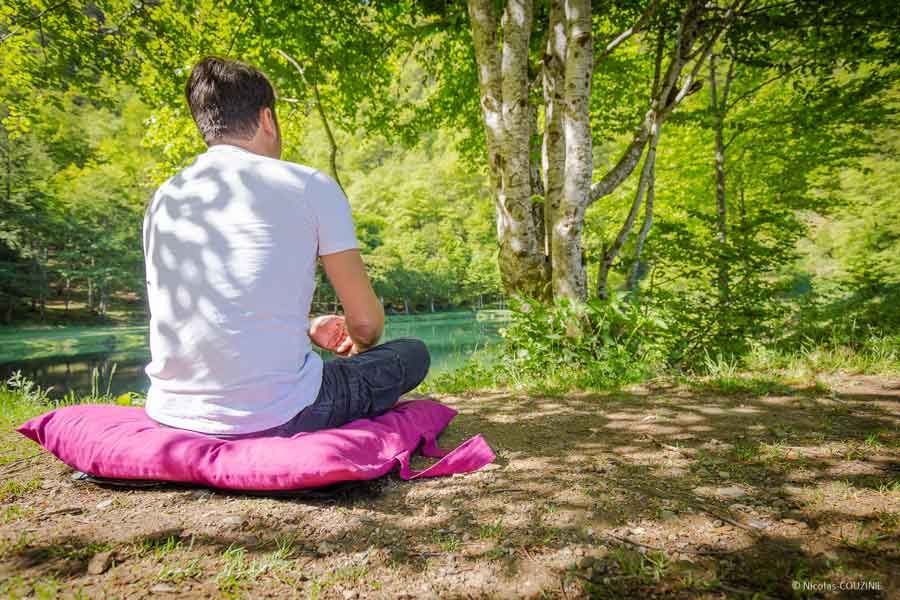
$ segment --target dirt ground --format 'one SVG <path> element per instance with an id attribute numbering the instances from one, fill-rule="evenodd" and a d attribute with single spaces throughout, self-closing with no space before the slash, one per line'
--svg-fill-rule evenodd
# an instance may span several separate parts
<path id="1" fill-rule="evenodd" d="M 404 483 L 395 476 L 348 487 L 282 498 L 268 498 L 173 486 L 142 490 L 116 490 L 72 480 L 72 471 L 46 454 L 0 468 L 0 595 L 12 597 L 140 598 L 144 597 L 349 598 L 735 598 L 848 597 L 900 598 L 900 380 L 835 376 L 814 387 L 727 395 L 704 386 L 646 386 L 612 394 L 577 394 L 554 399 L 502 393 L 439 397 L 461 411 L 440 440 L 445 448 L 481 432 L 499 455 L 496 463 L 474 474 Z"/>

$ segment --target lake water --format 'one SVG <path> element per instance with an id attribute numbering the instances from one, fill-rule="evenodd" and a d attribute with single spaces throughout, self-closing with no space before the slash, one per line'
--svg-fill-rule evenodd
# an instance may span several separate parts
<path id="1" fill-rule="evenodd" d="M 17 369 L 44 388 L 52 387 L 51 396 L 58 397 L 73 389 L 78 394 L 89 394 L 95 384 L 103 394 L 108 390 L 116 395 L 129 391 L 146 392 L 150 382 L 143 370 L 149 359 L 149 351 L 146 345 L 138 351 L 117 352 L 115 347 L 106 352 L 83 354 L 0 363 L 0 376 L 5 380 Z M 431 374 L 449 370 L 458 366 L 475 350 L 494 343 L 499 339 L 497 331 L 502 322 L 476 319 L 474 313 L 437 313 L 425 315 L 388 316 L 383 341 L 406 336 L 418 337 L 426 343 L 432 356 Z"/>

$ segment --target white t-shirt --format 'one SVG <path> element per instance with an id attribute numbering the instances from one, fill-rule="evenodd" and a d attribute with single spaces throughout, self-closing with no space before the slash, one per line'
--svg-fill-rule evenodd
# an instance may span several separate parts
<path id="1" fill-rule="evenodd" d="M 150 318 L 151 361 L 145 369 L 151 381 L 146 403 L 147 414 L 162 424 L 212 434 L 250 433 L 281 425 L 314 402 L 322 381 L 322 360 L 312 349 L 308 334 L 308 318 L 314 289 L 316 257 L 358 247 L 348 201 L 334 180 L 311 168 L 258 155 L 232 145 L 215 145 L 158 189 L 144 217 L 143 237 Z"/>

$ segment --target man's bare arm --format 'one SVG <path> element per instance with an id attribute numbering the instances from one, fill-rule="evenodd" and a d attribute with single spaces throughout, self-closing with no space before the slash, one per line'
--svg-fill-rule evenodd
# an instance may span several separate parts
<path id="1" fill-rule="evenodd" d="M 355 346 L 357 352 L 365 350 L 377 344 L 383 332 L 384 324 L 384 310 L 374 292 L 358 248 L 326 255 L 320 257 L 325 273 L 335 290 L 344 309 L 347 331 Z"/>

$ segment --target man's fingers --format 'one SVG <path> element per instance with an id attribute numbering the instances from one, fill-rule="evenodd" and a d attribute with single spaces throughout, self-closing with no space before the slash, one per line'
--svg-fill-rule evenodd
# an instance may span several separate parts
<path id="1" fill-rule="evenodd" d="M 340 343 L 334 351 L 336 354 L 343 355 L 347 354 L 351 350 L 353 346 L 353 341 L 348 336 Z"/>

